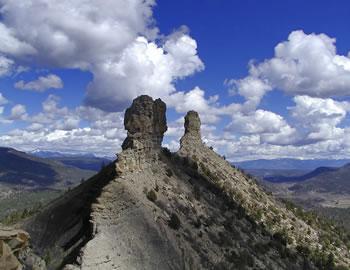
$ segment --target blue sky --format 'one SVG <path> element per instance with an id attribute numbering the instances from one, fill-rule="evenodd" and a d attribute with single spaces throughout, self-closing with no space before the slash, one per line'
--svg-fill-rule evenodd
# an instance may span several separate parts
<path id="1" fill-rule="evenodd" d="M 19 0 L 0 0 L 1 11 L 0 32 L 0 146 L 10 146 L 28 151 L 36 149 L 69 152 L 93 152 L 99 155 L 111 155 L 119 150 L 125 134 L 122 123 L 123 111 L 133 98 L 140 94 L 148 94 L 156 98 L 160 97 L 168 103 L 168 129 L 164 144 L 174 150 L 178 147 L 178 139 L 183 134 L 182 117 L 190 108 L 199 111 L 202 121 L 202 134 L 204 141 L 232 160 L 285 157 L 306 158 L 341 158 L 350 156 L 350 59 L 348 54 L 350 50 L 350 3 L 346 1 L 257 1 L 200 0 L 184 1 L 124 0 L 92 1 L 63 1 L 39 0 L 23 2 Z"/>

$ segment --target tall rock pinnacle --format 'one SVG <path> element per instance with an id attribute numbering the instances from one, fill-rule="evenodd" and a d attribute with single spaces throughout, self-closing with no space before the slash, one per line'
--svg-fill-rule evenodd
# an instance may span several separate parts
<path id="1" fill-rule="evenodd" d="M 130 107 L 126 110 L 124 120 L 124 125 L 127 132 L 127 136 L 122 145 L 123 151 L 118 155 L 117 170 L 119 172 L 141 170 L 147 166 L 150 162 L 154 162 L 158 160 L 158 156 L 161 146 L 164 134 L 167 130 L 166 115 L 166 104 L 160 99 L 153 100 L 152 98 L 146 95 L 142 95 L 135 99 Z"/>
<path id="2" fill-rule="evenodd" d="M 198 113 L 194 111 L 190 111 L 186 114 L 185 118 L 185 122 L 184 124 L 185 130 L 185 132 L 183 136 L 180 141 L 182 146 L 186 144 L 190 145 L 195 144 L 202 143 L 201 136 L 200 127 L 201 129 L 201 122 Z"/>
<path id="3" fill-rule="evenodd" d="M 130 107 L 125 111 L 124 123 L 125 129 L 128 131 L 127 136 L 122 146 L 123 150 L 127 149 L 160 148 L 163 138 L 163 136 L 167 129 L 166 116 L 166 104 L 162 100 L 158 99 L 154 101 L 152 98 L 146 95 L 142 95 L 135 99 Z"/>

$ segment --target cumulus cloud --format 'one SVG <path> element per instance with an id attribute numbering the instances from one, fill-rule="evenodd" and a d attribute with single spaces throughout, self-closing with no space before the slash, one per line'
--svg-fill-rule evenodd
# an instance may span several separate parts
<path id="1" fill-rule="evenodd" d="M 25 106 L 21 104 L 18 104 L 13 107 L 12 107 L 11 111 L 10 120 L 24 120 L 26 119 L 28 115 L 26 111 L 26 107 Z"/>
<path id="2" fill-rule="evenodd" d="M 246 135 L 256 135 L 260 136 L 261 143 L 262 142 L 278 145 L 284 145 L 294 143 L 298 138 L 298 134 L 295 128 L 291 127 L 285 120 L 282 116 L 279 115 L 272 112 L 259 109 L 259 110 L 246 114 L 238 113 L 232 116 L 232 122 L 227 126 L 226 130 L 231 131 L 235 133 L 240 133 Z"/>
<path id="3" fill-rule="evenodd" d="M 1 43 L 6 43 L 8 36 L 30 46 L 39 53 L 35 54 L 36 59 L 45 64 L 50 64 L 54 66 L 88 68 L 94 63 L 112 59 L 136 38 L 139 33 L 151 36 L 158 30 L 152 26 L 152 8 L 155 4 L 153 0 L 105 0 L 102 5 L 100 1 L 87 1 L 83 0 L 71 1 L 64 0 L 60 1 L 48 0 L 28 1 L 24 3 L 20 0 L 1 0 L 3 23 L 6 27 L 1 31 L 9 33 L 1 37 Z M 21 54 L 28 49 L 22 48 Z"/>
<path id="4" fill-rule="evenodd" d="M 324 34 L 305 34 L 302 30 L 290 32 L 288 40 L 280 43 L 275 48 L 275 53 L 274 57 L 259 63 L 250 62 L 249 75 L 245 78 L 238 80 L 229 80 L 233 85 L 233 89 L 237 89 L 238 93 L 245 97 L 249 101 L 256 104 L 260 101 L 262 96 L 268 91 L 272 89 L 277 89 L 282 90 L 291 95 L 307 95 L 313 97 L 321 97 L 348 96 L 350 93 L 350 57 L 337 54 L 335 44 L 336 40 Z"/>
<path id="5" fill-rule="evenodd" d="M 14 61 L 0 54 L 0 77 L 5 76 L 11 73 L 12 69 L 13 69 Z"/>
<path id="6" fill-rule="evenodd" d="M 137 38 L 133 43 L 124 50 L 119 60 L 98 65 L 94 69 L 94 80 L 89 86 L 87 93 L 86 105 L 91 105 L 109 111 L 115 111 L 137 96 L 141 94 L 148 94 L 155 97 L 165 98 L 176 90 L 173 84 L 174 80 L 185 77 L 203 69 L 204 65 L 197 55 L 197 43 L 185 33 L 177 33 L 168 37 L 164 45 L 160 47 L 154 42 L 149 42 L 146 38 L 142 37 Z"/>
<path id="7" fill-rule="evenodd" d="M 237 132 L 248 134 L 274 133 L 279 132 L 279 130 L 287 124 L 281 116 L 269 111 L 262 110 L 258 110 L 248 115 L 237 114 L 233 116 L 233 120 L 230 125 L 231 129 Z"/>
<path id="8" fill-rule="evenodd" d="M 331 139 L 335 140 L 344 136 L 344 130 L 338 126 L 345 118 L 350 108 L 350 104 L 347 102 L 340 102 L 329 98 L 325 99 L 319 98 L 314 98 L 307 96 L 294 96 L 295 107 L 290 108 L 292 116 L 297 120 L 297 124 L 304 133 L 307 133 L 305 139 L 307 144 L 314 141 L 330 140 Z"/>
<path id="9" fill-rule="evenodd" d="M 27 43 L 19 41 L 15 36 L 15 31 L 0 22 L 0 38 L 1 42 L 0 53 L 8 54 L 13 55 L 28 55 L 36 53 L 35 49 Z"/>
<path id="10" fill-rule="evenodd" d="M 231 95 L 238 94 L 242 96 L 246 99 L 243 109 L 246 111 L 250 111 L 255 109 L 259 104 L 266 92 L 272 90 L 271 85 L 267 82 L 261 79 L 251 76 L 238 80 L 226 80 L 224 84 L 230 87 L 229 91 Z"/>
<path id="11" fill-rule="evenodd" d="M 25 150 L 42 149 L 67 152 L 92 152 L 101 155 L 108 155 L 113 156 L 116 152 L 120 151 L 120 146 L 126 135 L 123 123 L 123 114 L 118 112 L 116 113 L 109 113 L 99 109 L 91 107 L 81 106 L 71 109 L 60 105 L 60 98 L 51 94 L 42 104 L 42 112 L 30 116 L 26 115 L 25 108 L 18 106 L 14 106 L 11 113 L 14 118 L 22 118 L 29 125 L 23 129 L 15 129 L 7 133 L 0 136 L 0 145 L 6 145 Z M 80 122 L 85 121 L 85 127 L 81 127 Z"/>
<path id="12" fill-rule="evenodd" d="M 2 93 L 0 93 L 0 106 L 2 106 L 8 103 L 8 100 L 4 97 Z"/>
<path id="13" fill-rule="evenodd" d="M 171 95 L 165 99 L 168 105 L 172 107 L 179 113 L 185 113 L 190 110 L 196 110 L 200 115 L 202 123 L 207 124 L 211 124 L 216 123 L 220 120 L 222 116 L 230 116 L 242 110 L 242 105 L 237 103 L 233 103 L 226 105 L 222 105 L 218 102 L 219 96 L 217 95 L 205 97 L 205 91 L 198 87 L 196 87 L 189 91 L 185 92 L 179 91 Z"/>
<path id="14" fill-rule="evenodd" d="M 4 124 L 8 124 L 12 122 L 3 117 L 4 109 L 4 105 L 8 104 L 9 102 L 2 94 L 1 92 L 0 95 L 0 123 Z"/>
<path id="15" fill-rule="evenodd" d="M 52 74 L 48 74 L 47 76 L 41 76 L 36 80 L 28 82 L 25 82 L 22 80 L 15 83 L 14 87 L 18 89 L 25 90 L 30 90 L 38 92 L 43 92 L 49 89 L 59 89 L 63 88 L 63 83 L 61 79 L 61 78 L 56 75 Z"/>
<path id="16" fill-rule="evenodd" d="M 158 35 L 158 29 L 154 26 L 152 9 L 155 4 L 154 0 L 107 0 L 101 5 L 99 1 L 52 1 L 42 0 L 24 3 L 20 0 L 0 0 L 2 7 L 3 22 L 0 27 L 0 31 L 5 35 L 0 36 L 0 42 L 6 44 L 3 53 L 21 62 L 34 61 L 43 67 L 77 68 L 90 71 L 93 75 L 93 80 L 88 86 L 85 103 L 89 106 L 93 106 L 108 111 L 119 111 L 125 108 L 126 104 L 135 97 L 141 94 L 148 94 L 154 97 L 165 97 L 176 91 L 173 81 L 183 78 L 203 69 L 204 65 L 197 54 L 197 42 L 189 36 L 187 29 L 183 27 L 166 37 Z M 44 87 L 35 82 L 26 84 L 21 81 L 15 85 L 21 89 L 27 88 L 38 91 L 43 91 Z"/>

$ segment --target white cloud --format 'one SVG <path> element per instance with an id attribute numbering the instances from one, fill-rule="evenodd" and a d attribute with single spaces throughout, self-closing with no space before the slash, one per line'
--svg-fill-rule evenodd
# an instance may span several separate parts
<path id="1" fill-rule="evenodd" d="M 5 123 L 9 123 L 9 121 L 3 118 L 3 115 L 2 117 L 4 110 L 4 105 L 8 104 L 9 101 L 1 94 L 3 93 L 0 93 L 0 123 L 5 124 Z"/>
<path id="2" fill-rule="evenodd" d="M 232 103 L 228 105 L 221 105 L 218 103 L 219 95 L 209 96 L 207 99 L 205 96 L 205 91 L 199 88 L 200 87 L 196 87 L 188 92 L 177 92 L 169 96 L 165 99 L 166 103 L 171 107 L 175 108 L 178 113 L 185 113 L 190 110 L 196 110 L 200 115 L 202 123 L 206 123 L 211 124 L 219 122 L 222 116 L 230 116 L 242 110 L 242 106 L 240 104 Z"/>
<path id="3" fill-rule="evenodd" d="M 170 94 L 175 92 L 175 88 L 173 84 L 174 80 L 190 75 L 205 68 L 203 64 L 197 55 L 197 43 L 185 33 L 177 32 L 166 39 L 165 44 L 159 48 L 156 43 L 147 41 L 144 37 L 139 37 L 129 46 L 124 50 L 119 60 L 113 61 L 105 62 L 95 67 L 93 71 L 94 75 L 94 79 L 88 89 L 86 103 L 108 111 L 117 111 L 132 99 L 141 94 L 148 94 L 154 97 L 166 98 Z"/>
<path id="4" fill-rule="evenodd" d="M 2 93 L 0 93 L 0 106 L 2 106 L 8 103 L 8 100 L 4 97 Z"/>
<path id="5" fill-rule="evenodd" d="M 251 76 L 238 80 L 226 80 L 224 84 L 230 87 L 229 92 L 233 95 L 238 94 L 245 97 L 246 101 L 244 105 L 244 110 L 248 111 L 253 110 L 258 106 L 261 100 L 267 91 L 272 90 L 272 87 L 266 82 L 258 78 Z"/>
<path id="6" fill-rule="evenodd" d="M 22 80 L 15 83 L 14 87 L 18 89 L 25 90 L 32 90 L 38 92 L 43 92 L 49 89 L 58 89 L 63 88 L 63 83 L 61 79 L 61 78 L 56 75 L 52 74 L 48 74 L 47 76 L 41 76 L 36 80 L 28 82 L 25 82 Z"/>
<path id="7" fill-rule="evenodd" d="M 248 114 L 237 113 L 232 116 L 232 122 L 227 126 L 226 130 L 234 132 L 235 134 L 256 135 L 260 135 L 260 141 L 276 145 L 285 145 L 293 143 L 298 140 L 298 135 L 297 130 L 289 125 L 282 116 L 279 115 L 272 112 L 259 109 L 259 110 L 252 112 Z"/>
<path id="8" fill-rule="evenodd" d="M 5 76 L 11 73 L 12 69 L 13 69 L 14 61 L 0 54 L 0 77 Z"/>
<path id="9" fill-rule="evenodd" d="M 230 125 L 230 129 L 237 132 L 248 134 L 274 133 L 279 132 L 281 128 L 287 125 L 285 121 L 281 116 L 269 111 L 262 110 L 258 110 L 248 115 L 244 115 L 239 113 L 233 116 L 233 120 Z"/>
<path id="10" fill-rule="evenodd" d="M 107 111 L 120 111 L 134 98 L 141 94 L 148 94 L 154 97 L 166 97 L 170 94 L 175 92 L 174 81 L 185 77 L 203 69 L 204 65 L 197 55 L 197 42 L 190 37 L 184 27 L 167 37 L 159 39 L 158 30 L 154 25 L 152 9 L 155 4 L 154 0 L 105 0 L 102 6 L 99 1 L 87 1 L 83 0 L 69 1 L 40 0 L 33 2 L 29 1 L 24 3 L 20 0 L 0 0 L 2 7 L 3 23 L 0 29 L 5 34 L 0 41 L 13 46 L 7 46 L 3 53 L 23 62 L 33 61 L 38 64 L 45 67 L 76 68 L 90 71 L 93 75 L 93 80 L 89 85 L 86 97 L 86 104 L 100 108 Z M 44 87 L 33 85 L 27 85 L 23 82 L 19 82 L 16 87 L 29 88 L 39 91 Z"/>
<path id="11" fill-rule="evenodd" d="M 0 21 L 0 41 L 1 45 L 0 49 L 0 53 L 8 54 L 16 56 L 17 55 L 28 55 L 36 53 L 35 49 L 31 46 L 30 45 L 20 41 L 15 37 L 15 31 L 7 27 L 2 23 Z"/>
<path id="12" fill-rule="evenodd" d="M 26 119 L 28 115 L 26 111 L 26 107 L 25 106 L 21 104 L 18 104 L 13 107 L 12 106 L 10 118 L 12 120 L 24 120 Z"/>
<path id="13" fill-rule="evenodd" d="M 152 8 L 155 4 L 153 0 L 107 0 L 102 2 L 81 0 L 71 1 L 65 0 L 61 1 L 47 0 L 28 1 L 16 0 L 1 0 L 3 21 L 7 28 L 2 31 L 10 32 L 11 36 L 32 47 L 39 53 L 34 56 L 42 63 L 63 67 L 89 68 L 93 63 L 111 60 L 136 38 L 138 33 L 153 36 L 157 29 L 150 26 L 152 22 Z"/>
<path id="14" fill-rule="evenodd" d="M 345 118 L 349 110 L 350 112 L 350 104 L 347 102 L 339 102 L 329 98 L 325 99 L 318 98 L 314 98 L 307 96 L 297 96 L 293 98 L 297 106 L 290 108 L 292 116 L 297 120 L 297 124 L 307 133 L 305 139 L 307 143 L 323 140 L 338 139 L 344 136 L 344 129 L 337 127 Z"/>
<path id="15" fill-rule="evenodd" d="M 34 123 L 32 124 L 28 127 L 27 126 L 27 130 L 32 131 L 32 132 L 39 131 L 45 128 L 44 127 L 42 124 L 36 123 Z"/>
<path id="16" fill-rule="evenodd" d="M 306 95 L 314 97 L 323 97 L 346 96 L 350 95 L 350 56 L 336 54 L 335 39 L 323 34 L 305 34 L 302 30 L 291 32 L 287 40 L 278 44 L 275 48 L 275 53 L 274 57 L 259 63 L 250 62 L 249 76 L 240 80 L 230 80 L 229 82 L 234 85 L 233 89 L 237 89 L 238 93 L 254 104 L 258 104 L 265 93 L 272 89 L 277 89 L 282 90 L 291 95 Z"/>

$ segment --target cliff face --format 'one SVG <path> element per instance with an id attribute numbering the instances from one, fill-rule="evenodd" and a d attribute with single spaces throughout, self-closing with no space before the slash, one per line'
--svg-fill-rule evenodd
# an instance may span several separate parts
<path id="1" fill-rule="evenodd" d="M 236 169 L 203 143 L 201 139 L 199 114 L 191 110 L 185 117 L 185 133 L 181 140 L 181 146 L 177 154 L 161 148 L 163 133 L 167 130 L 165 113 L 166 107 L 162 101 L 143 96 L 135 99 L 125 115 L 125 124 L 128 134 L 117 160 L 102 170 L 99 174 L 54 202 L 25 225 L 32 237 L 35 250 L 44 257 L 48 257 L 47 264 L 50 269 L 166 269 L 318 269 L 304 253 L 295 251 L 297 246 L 306 245 L 311 248 L 323 249 L 317 228 L 307 224 L 260 189 L 253 179 Z M 342 245 L 334 255 L 337 261 L 349 265 L 347 251 Z"/>

